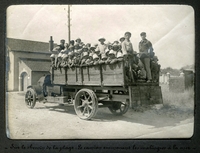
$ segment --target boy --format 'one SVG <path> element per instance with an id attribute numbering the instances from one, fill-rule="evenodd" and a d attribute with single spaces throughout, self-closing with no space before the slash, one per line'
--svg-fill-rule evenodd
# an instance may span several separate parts
<path id="1" fill-rule="evenodd" d="M 84 48 L 82 50 L 81 58 L 81 62 L 80 66 L 84 66 L 82 65 L 87 64 L 85 63 L 88 58 L 88 49 L 85 45 Z"/>
<path id="2" fill-rule="evenodd" d="M 106 62 L 104 63 L 109 64 L 115 64 L 113 63 L 117 62 L 116 56 L 116 52 L 114 50 L 110 50 L 108 54 L 109 54 L 109 56 Z"/>
<path id="3" fill-rule="evenodd" d="M 51 69 L 56 69 L 55 64 L 55 54 L 51 54 L 50 59 L 51 57 Z"/>
<path id="4" fill-rule="evenodd" d="M 74 56 L 73 52 L 69 52 L 68 57 L 68 62 L 67 63 L 69 68 L 71 68 L 73 66 L 74 66 L 73 54 Z"/>
<path id="5" fill-rule="evenodd" d="M 95 53 L 94 55 L 93 53 L 93 57 L 94 63 L 92 64 L 96 65 L 99 64 L 100 59 L 98 55 Z"/>
<path id="6" fill-rule="evenodd" d="M 62 61 L 60 66 L 63 67 L 67 67 L 68 65 L 68 54 L 63 54 L 62 57 Z"/>
<path id="7" fill-rule="evenodd" d="M 89 56 L 85 62 L 87 65 L 92 65 L 94 63 L 93 58 L 93 53 L 90 53 Z"/>

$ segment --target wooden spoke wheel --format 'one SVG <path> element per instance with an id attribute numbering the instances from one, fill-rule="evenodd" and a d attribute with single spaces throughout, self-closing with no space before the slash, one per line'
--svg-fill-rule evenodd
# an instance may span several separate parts
<path id="1" fill-rule="evenodd" d="M 31 89 L 28 89 L 25 95 L 25 103 L 27 107 L 32 109 L 32 107 L 33 109 L 36 103 L 36 94 L 34 90 L 30 88 Z"/>
<path id="2" fill-rule="evenodd" d="M 112 102 L 112 105 L 108 107 L 112 114 L 113 113 L 115 115 L 121 115 L 125 114 L 128 110 L 130 105 L 129 101 L 125 101 L 127 102 Z"/>
<path id="3" fill-rule="evenodd" d="M 86 89 L 82 89 L 80 90 L 76 93 L 74 107 L 76 113 L 81 119 L 88 120 L 95 116 L 97 112 L 98 108 L 98 102 L 97 98 L 95 94 L 92 90 Z"/>

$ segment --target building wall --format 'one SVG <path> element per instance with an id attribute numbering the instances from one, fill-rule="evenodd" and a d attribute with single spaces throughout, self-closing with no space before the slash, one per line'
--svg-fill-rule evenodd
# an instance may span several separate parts
<path id="1" fill-rule="evenodd" d="M 45 59 L 50 59 L 50 53 L 48 54 L 35 53 L 25 52 L 12 51 L 9 53 L 10 59 L 10 69 L 8 87 L 8 91 L 18 91 L 19 87 L 19 67 L 21 63 L 20 57 L 21 58 L 29 58 L 42 59 L 40 60 Z"/>
<path id="2" fill-rule="evenodd" d="M 26 74 L 27 72 L 27 78 L 24 78 L 25 79 L 27 79 L 27 82 L 25 83 L 26 87 L 25 88 L 33 83 L 32 82 L 31 80 L 32 80 L 31 70 L 25 63 L 21 62 L 19 64 L 19 69 L 18 73 L 19 71 L 18 80 L 18 86 L 17 90 L 23 89 L 23 87 L 21 86 L 23 86 L 21 82 L 23 81 L 23 78 L 22 74 L 25 72 Z"/>
<path id="3" fill-rule="evenodd" d="M 10 60 L 8 74 L 7 91 L 13 91 L 14 89 L 14 53 L 9 51 L 9 56 Z"/>

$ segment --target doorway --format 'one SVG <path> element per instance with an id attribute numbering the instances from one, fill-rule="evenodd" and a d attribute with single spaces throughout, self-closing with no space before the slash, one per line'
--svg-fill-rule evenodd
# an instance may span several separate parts
<path id="1" fill-rule="evenodd" d="M 26 90 L 28 86 L 28 74 L 26 72 L 22 72 L 24 73 L 21 73 L 21 84 L 20 82 L 21 86 L 20 84 L 21 88 L 20 91 L 26 91 Z"/>

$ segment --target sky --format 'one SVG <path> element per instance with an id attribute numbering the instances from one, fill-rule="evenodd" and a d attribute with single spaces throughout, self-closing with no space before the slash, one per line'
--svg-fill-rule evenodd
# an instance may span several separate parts
<path id="1" fill-rule="evenodd" d="M 152 42 L 155 54 L 158 56 L 159 61 L 158 61 L 162 68 L 170 67 L 179 69 L 184 66 L 194 64 L 195 49 L 195 44 L 194 40 L 195 35 L 194 28 L 194 11 L 192 7 L 187 5 L 71 5 L 71 39 L 81 38 L 84 43 L 98 43 L 98 38 L 103 37 L 110 42 L 117 40 L 124 35 L 126 31 L 132 32 L 131 40 L 134 50 L 138 52 L 138 45 L 141 39 L 139 34 L 143 31 L 147 33 L 147 39 Z M 13 38 L 37 41 L 48 42 L 52 35 L 54 42 L 59 44 L 60 39 L 65 39 L 68 43 L 68 15 L 67 11 L 68 7 L 67 5 L 13 5 L 7 8 L 7 22 L 6 20 L 7 29 L 6 33 L 8 38 Z"/>

